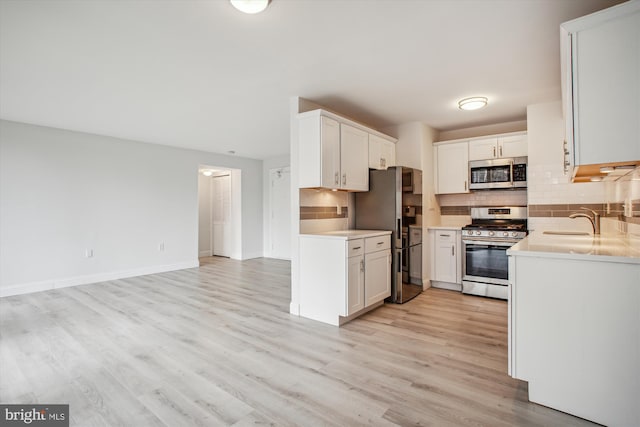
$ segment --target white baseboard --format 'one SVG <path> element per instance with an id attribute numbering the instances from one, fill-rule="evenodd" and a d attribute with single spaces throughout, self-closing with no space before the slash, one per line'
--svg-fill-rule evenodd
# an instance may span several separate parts
<path id="1" fill-rule="evenodd" d="M 206 250 L 204 251 L 200 251 L 199 253 L 199 257 L 207 257 L 212 256 L 212 252 L 210 250 Z"/>
<path id="2" fill-rule="evenodd" d="M 133 277 L 199 267 L 198 260 L 170 264 L 153 266 L 119 271 L 100 273 L 91 275 L 79 276 L 50 280 L 18 284 L 0 288 L 0 297 L 5 297 L 75 286 Z"/>
<path id="3" fill-rule="evenodd" d="M 292 301 L 290 303 L 290 314 L 300 316 L 300 308 L 299 304 Z"/>
<path id="4" fill-rule="evenodd" d="M 261 252 L 255 252 L 251 253 L 243 254 L 241 260 L 245 260 L 257 258 L 261 258 L 263 257 L 263 253 Z"/>

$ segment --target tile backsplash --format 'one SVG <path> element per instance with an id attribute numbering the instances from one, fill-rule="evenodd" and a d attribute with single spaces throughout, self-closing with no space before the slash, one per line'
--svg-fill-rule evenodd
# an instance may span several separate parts
<path id="1" fill-rule="evenodd" d="M 520 190 L 497 190 L 479 191 L 463 194 L 444 194 L 436 196 L 440 208 L 440 212 L 442 216 L 459 215 L 470 215 L 470 208 L 478 206 L 527 206 L 527 190 L 522 189 Z"/>

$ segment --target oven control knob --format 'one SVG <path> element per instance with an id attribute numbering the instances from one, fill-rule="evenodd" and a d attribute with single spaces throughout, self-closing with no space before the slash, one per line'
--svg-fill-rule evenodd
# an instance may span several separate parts
<path id="1" fill-rule="evenodd" d="M 468 235 L 473 235 L 473 231 L 471 230 L 469 230 L 468 233 Z"/>
<path id="2" fill-rule="evenodd" d="M 512 232 L 511 235 L 512 237 L 516 237 L 517 236 L 517 232 Z"/>
<path id="3" fill-rule="evenodd" d="M 490 236 L 494 236 L 495 234 L 495 232 L 493 231 L 489 231 L 488 235 Z"/>
<path id="4" fill-rule="evenodd" d="M 476 231 L 476 235 L 480 236 L 482 234 L 481 231 Z"/>
<path id="5" fill-rule="evenodd" d="M 503 232 L 503 237 L 508 237 L 509 233 L 507 232 Z"/>

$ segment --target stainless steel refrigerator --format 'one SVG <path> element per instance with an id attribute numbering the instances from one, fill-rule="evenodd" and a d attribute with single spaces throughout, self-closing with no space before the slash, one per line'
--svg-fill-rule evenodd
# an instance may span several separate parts
<path id="1" fill-rule="evenodd" d="M 355 229 L 392 230 L 391 242 L 393 258 L 392 263 L 391 294 L 390 301 L 396 303 L 403 303 L 413 298 L 422 292 L 422 285 L 411 284 L 409 276 L 410 266 L 408 227 L 415 220 L 415 216 L 403 216 L 403 191 L 412 192 L 414 178 L 419 175 L 412 168 L 394 167 L 385 170 L 370 170 L 368 192 L 356 193 L 355 198 Z"/>

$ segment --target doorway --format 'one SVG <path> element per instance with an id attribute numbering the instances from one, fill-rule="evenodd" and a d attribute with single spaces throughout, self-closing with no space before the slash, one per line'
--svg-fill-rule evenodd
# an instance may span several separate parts
<path id="1" fill-rule="evenodd" d="M 240 170 L 200 165 L 198 176 L 198 257 L 219 256 L 242 260 L 241 241 L 241 213 Z"/>

